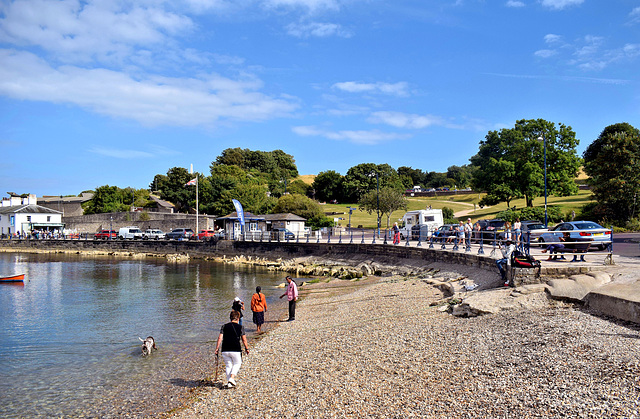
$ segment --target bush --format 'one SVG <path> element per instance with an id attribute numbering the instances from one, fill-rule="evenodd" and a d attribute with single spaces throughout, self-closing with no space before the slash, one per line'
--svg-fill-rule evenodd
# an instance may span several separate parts
<path id="1" fill-rule="evenodd" d="M 499 212 L 495 217 L 511 223 L 515 222 L 518 217 L 521 221 L 526 220 L 538 220 L 544 223 L 545 214 L 544 207 L 526 207 L 521 209 L 515 210 L 512 208 Z M 559 222 L 563 217 L 559 206 L 547 206 L 547 215 L 548 223 L 551 224 Z"/>
<path id="2" fill-rule="evenodd" d="M 454 210 L 448 207 L 444 207 L 442 208 L 444 223 L 447 224 L 452 224 L 457 223 L 457 221 L 454 217 Z"/>

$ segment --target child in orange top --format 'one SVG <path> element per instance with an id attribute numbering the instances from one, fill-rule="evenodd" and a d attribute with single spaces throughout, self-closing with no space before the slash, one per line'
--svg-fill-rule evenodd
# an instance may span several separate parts
<path id="1" fill-rule="evenodd" d="M 267 306 L 266 299 L 265 295 L 261 293 L 261 287 L 257 285 L 256 289 L 256 293 L 252 297 L 250 305 L 251 309 L 253 313 L 253 321 L 257 326 L 257 333 L 261 333 L 261 327 L 264 322 L 264 314 L 267 310 Z"/>

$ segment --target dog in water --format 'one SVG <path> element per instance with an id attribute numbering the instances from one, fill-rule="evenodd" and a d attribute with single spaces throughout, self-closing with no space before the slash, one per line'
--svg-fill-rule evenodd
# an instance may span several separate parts
<path id="1" fill-rule="evenodd" d="M 139 340 L 144 343 L 142 343 L 142 355 L 150 355 L 153 349 L 157 350 L 157 348 L 155 344 L 155 341 L 153 337 L 150 336 L 145 339 L 143 341 L 143 339 L 139 337 Z"/>

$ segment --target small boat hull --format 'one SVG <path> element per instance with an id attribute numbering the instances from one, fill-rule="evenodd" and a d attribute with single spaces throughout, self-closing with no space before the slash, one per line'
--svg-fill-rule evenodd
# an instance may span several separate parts
<path id="1" fill-rule="evenodd" d="M 4 277 L 0 277 L 0 283 L 20 282 L 23 282 L 24 280 L 24 274 L 18 274 L 20 275 L 16 275 Z"/>

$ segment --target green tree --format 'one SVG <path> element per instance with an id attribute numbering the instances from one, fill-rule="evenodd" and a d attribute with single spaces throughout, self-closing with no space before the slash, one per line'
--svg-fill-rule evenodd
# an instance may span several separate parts
<path id="1" fill-rule="evenodd" d="M 315 193 L 315 199 L 322 202 L 325 202 L 333 200 L 342 201 L 343 198 L 342 193 L 342 188 L 343 176 L 337 172 L 332 170 L 328 170 L 319 173 L 315 178 L 311 186 Z"/>
<path id="2" fill-rule="evenodd" d="M 408 205 L 407 199 L 400 190 L 389 187 L 380 188 L 380 191 L 372 190 L 363 195 L 358 203 L 359 209 L 367 212 L 368 214 L 377 213 L 378 216 L 377 223 L 381 225 L 381 218 L 386 214 L 387 222 L 387 228 L 390 228 L 390 221 L 391 213 L 397 210 L 403 209 L 406 210 Z"/>
<path id="3" fill-rule="evenodd" d="M 307 196 L 310 188 L 312 187 L 301 179 L 296 179 L 291 182 L 287 185 L 287 190 L 289 194 L 299 194 Z"/>
<path id="4" fill-rule="evenodd" d="M 133 206 L 140 207 L 144 207 L 148 206 L 149 200 L 149 191 L 144 189 L 136 189 L 129 187 L 124 189 L 114 186 L 105 185 L 96 188 L 92 199 L 82 204 L 85 214 L 91 214 L 115 212 L 123 212 L 130 211 Z"/>
<path id="5" fill-rule="evenodd" d="M 326 227 L 331 225 L 332 221 L 325 216 L 319 204 L 315 201 L 301 194 L 288 194 L 279 198 L 275 206 L 272 210 L 273 213 L 291 213 L 297 215 L 306 219 L 306 224 L 314 229 L 322 227 Z"/>
<path id="6" fill-rule="evenodd" d="M 425 174 L 422 170 L 418 169 L 414 169 L 406 166 L 402 166 L 397 169 L 398 174 L 402 180 L 403 187 L 406 189 L 411 188 L 414 186 L 426 186 L 425 179 Z"/>
<path id="7" fill-rule="evenodd" d="M 606 127 L 595 141 L 588 146 L 583 155 L 584 159 L 584 170 L 591 178 L 590 182 L 594 196 L 601 207 L 599 212 L 606 214 L 607 218 L 624 224 L 635 217 L 638 211 L 637 200 L 640 193 L 640 130 L 627 123 L 618 123 Z"/>
<path id="8" fill-rule="evenodd" d="M 244 210 L 256 214 L 270 213 L 277 199 L 267 196 L 267 189 L 265 185 L 251 184 L 239 184 L 231 189 L 223 191 L 219 200 L 214 203 L 213 208 L 216 214 L 227 215 L 235 210 L 231 200 L 236 199 L 242 204 Z"/>
<path id="9" fill-rule="evenodd" d="M 576 148 L 579 142 L 571 128 L 562 124 L 556 124 L 542 119 L 517 121 L 514 128 L 497 131 L 490 131 L 480 145 L 479 152 L 470 159 L 475 171 L 473 186 L 477 191 L 487 191 L 487 201 L 502 202 L 518 197 L 524 197 L 528 206 L 532 206 L 534 198 L 541 196 L 544 192 L 544 143 L 537 138 L 546 139 L 547 171 L 547 189 L 549 195 L 567 196 L 577 193 L 578 189 L 574 181 L 582 160 L 576 155 Z"/>
<path id="10" fill-rule="evenodd" d="M 389 187 L 403 191 L 404 189 L 396 170 L 387 164 L 362 163 L 349 169 L 344 179 L 343 184 L 345 195 L 345 199 L 351 202 L 359 202 L 362 197 L 369 191 L 377 188 L 378 180 L 380 188 Z"/>
<path id="11" fill-rule="evenodd" d="M 166 176 L 157 175 L 153 178 L 161 198 L 174 204 L 177 212 L 188 212 L 192 199 L 195 203 L 195 188 L 184 187 L 186 183 L 195 178 L 196 174 L 190 174 L 185 168 L 177 167 L 173 167 L 168 171 Z"/>

